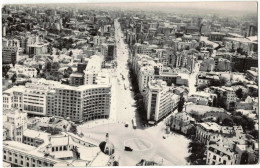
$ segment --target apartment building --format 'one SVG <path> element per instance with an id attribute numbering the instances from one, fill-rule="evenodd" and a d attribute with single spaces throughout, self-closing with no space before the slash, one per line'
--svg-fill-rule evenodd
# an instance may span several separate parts
<path id="1" fill-rule="evenodd" d="M 3 64 L 10 64 L 17 61 L 18 53 L 18 47 L 14 46 L 4 46 L 2 49 L 2 57 L 3 61 L 2 59 Z"/>
<path id="2" fill-rule="evenodd" d="M 212 139 L 217 139 L 218 135 L 220 132 L 221 126 L 220 126 L 217 124 L 213 122 L 206 122 L 202 123 L 198 123 L 196 126 L 196 138 L 201 142 L 205 144 L 207 144 L 208 141 Z"/>
<path id="3" fill-rule="evenodd" d="M 91 120 L 101 118 L 108 118 L 110 111 L 110 92 L 111 86 L 105 86 L 107 85 L 102 86 L 96 85 L 82 86 L 76 87 L 63 85 L 53 90 L 48 94 L 47 103 L 47 109 L 48 107 L 47 114 L 49 116 L 61 116 L 65 118 L 69 117 L 72 121 Z"/>
<path id="4" fill-rule="evenodd" d="M 101 70 L 103 58 L 102 56 L 93 55 L 95 56 L 91 56 L 91 58 L 87 60 L 87 65 L 84 71 L 83 70 L 84 76 L 84 83 L 85 85 L 89 85 L 96 84 L 96 77 Z"/>
<path id="5" fill-rule="evenodd" d="M 102 36 L 95 36 L 93 37 L 94 45 L 98 46 L 106 42 L 106 37 Z"/>
<path id="6" fill-rule="evenodd" d="M 210 144 L 207 150 L 207 157 L 206 164 L 209 165 L 231 165 L 235 164 L 236 156 L 234 151 L 228 147 L 221 144 Z"/>
<path id="7" fill-rule="evenodd" d="M 140 92 L 143 93 L 147 87 L 147 86 L 149 82 L 150 81 L 154 79 L 154 67 L 152 66 L 145 66 L 141 68 L 138 76 L 138 84 Z"/>
<path id="8" fill-rule="evenodd" d="M 32 115 L 49 116 L 60 116 L 65 118 L 69 117 L 72 121 L 91 120 L 102 118 L 108 118 L 110 113 L 110 108 L 111 86 L 109 76 L 104 75 L 100 74 L 97 77 L 96 85 L 82 85 L 77 87 L 65 85 L 58 82 L 45 80 L 45 79 L 32 80 L 32 83 L 26 83 L 26 87 L 22 86 L 12 88 L 4 92 L 4 97 L 3 102 L 5 110 L 12 107 L 18 107 L 25 112 Z M 18 95 L 14 94 L 16 90 L 20 91 Z"/>
<path id="9" fill-rule="evenodd" d="M 46 108 L 46 99 L 48 91 L 48 86 L 41 85 L 37 85 L 37 83 L 35 83 L 29 84 L 31 83 L 26 83 L 26 87 L 24 91 L 23 92 L 23 111 L 29 114 L 36 115 L 45 116 L 47 111 Z"/>
<path id="10" fill-rule="evenodd" d="M 101 52 L 102 54 L 105 58 L 105 60 L 109 61 L 113 60 L 116 56 L 116 46 L 114 42 L 110 42 L 106 43 L 103 43 L 101 46 Z"/>
<path id="11" fill-rule="evenodd" d="M 155 122 L 161 119 L 167 115 L 172 112 L 177 105 L 179 100 L 179 96 L 174 94 L 172 88 L 167 86 L 166 82 L 161 80 L 153 80 L 148 83 L 148 85 L 147 90 L 145 96 L 145 105 L 147 112 L 147 120 L 151 121 L 155 121 Z"/>
<path id="12" fill-rule="evenodd" d="M 23 92 L 25 88 L 24 86 L 15 86 L 9 89 L 4 91 L 2 96 L 3 98 L 3 109 L 7 109 L 16 108 L 20 110 L 24 109 L 23 108 Z"/>

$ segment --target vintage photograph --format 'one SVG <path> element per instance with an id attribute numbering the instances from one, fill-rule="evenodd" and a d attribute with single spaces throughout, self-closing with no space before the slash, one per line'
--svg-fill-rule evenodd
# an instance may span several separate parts
<path id="1" fill-rule="evenodd" d="M 203 165 L 255 165 L 259 163 L 258 56 L 258 1 L 228 1 L 164 2 L 120 2 L 52 3 L 46 2 L 26 4 L 5 3 L 1 5 L 2 30 L 2 136 L 2 167 L 90 167 L 121 166 L 180 166 Z"/>

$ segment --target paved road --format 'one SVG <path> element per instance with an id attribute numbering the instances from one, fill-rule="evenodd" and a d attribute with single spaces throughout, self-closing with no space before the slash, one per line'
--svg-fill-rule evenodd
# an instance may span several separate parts
<path id="1" fill-rule="evenodd" d="M 137 123 L 140 122 L 139 116 L 136 112 L 135 101 L 133 98 L 133 93 L 128 89 L 130 88 L 124 89 L 124 82 L 127 86 L 129 85 L 127 61 L 128 57 L 128 52 L 121 36 L 123 36 L 117 21 L 115 21 L 115 33 L 117 44 L 117 56 L 118 68 L 112 76 L 112 91 L 111 116 L 110 120 L 117 120 L 109 125 L 107 121 L 101 121 L 102 124 L 97 126 L 89 127 L 85 124 L 78 127 L 78 131 L 83 133 L 85 138 L 89 138 L 98 143 L 105 140 L 106 133 L 109 133 L 110 141 L 115 145 L 115 155 L 120 157 L 119 162 L 120 166 L 134 166 L 143 159 L 163 164 L 164 166 L 181 165 L 186 165 L 185 157 L 189 156 L 187 147 L 189 142 L 190 141 L 181 135 L 168 135 L 168 139 L 163 139 L 165 132 L 165 125 L 164 121 L 160 122 L 157 126 L 148 128 L 141 128 L 133 129 L 131 121 L 134 116 L 137 120 Z M 128 145 L 135 150 L 131 152 L 124 151 L 125 145 Z M 125 127 L 125 122 L 129 122 L 129 127 Z M 123 80 L 121 74 L 124 76 L 125 80 Z M 97 120 L 92 122 L 98 122 Z"/>
<path id="2" fill-rule="evenodd" d="M 112 84 L 114 84 L 116 89 L 116 93 L 111 94 L 115 94 L 116 100 L 116 117 L 118 122 L 126 122 L 131 123 L 132 118 L 136 118 L 138 123 L 139 121 L 140 123 L 140 118 L 137 112 L 136 111 L 136 106 L 135 101 L 133 97 L 134 95 L 132 91 L 130 89 L 131 85 L 129 77 L 128 78 L 129 73 L 129 69 L 127 63 L 127 62 L 129 55 L 128 49 L 126 44 L 124 43 L 123 38 L 123 34 L 121 30 L 120 25 L 116 19 L 115 21 L 115 37 L 117 49 L 117 56 L 116 60 L 118 64 L 118 66 L 115 73 L 116 73 L 116 82 Z"/>

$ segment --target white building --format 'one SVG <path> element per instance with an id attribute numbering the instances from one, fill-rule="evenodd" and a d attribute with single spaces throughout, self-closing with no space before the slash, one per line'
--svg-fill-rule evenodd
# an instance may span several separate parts
<path id="1" fill-rule="evenodd" d="M 172 88 L 167 86 L 166 82 L 161 80 L 153 80 L 148 83 L 147 91 L 145 97 L 145 105 L 147 112 L 147 120 L 152 121 L 157 121 L 164 117 L 168 114 L 172 112 L 177 105 L 179 100 L 179 96 L 174 94 Z"/>
<path id="2" fill-rule="evenodd" d="M 224 145 L 220 143 L 218 144 L 213 144 L 209 145 L 208 149 L 207 150 L 207 157 L 206 164 L 209 165 L 231 165 L 235 164 L 236 156 L 234 151 L 227 146 Z"/>
<path id="3" fill-rule="evenodd" d="M 102 63 L 103 59 L 103 57 L 101 56 L 93 55 L 95 56 L 91 56 L 91 57 L 88 61 L 86 68 L 84 71 L 84 84 L 87 85 L 96 84 L 96 78 L 98 74 L 101 70 Z"/>
<path id="4" fill-rule="evenodd" d="M 3 109 L 7 109 L 16 108 L 20 110 L 24 109 L 23 108 L 23 92 L 25 88 L 24 86 L 15 86 L 9 89 L 4 91 L 2 97 L 3 95 Z"/>
<path id="5" fill-rule="evenodd" d="M 8 140 L 17 141 L 22 142 L 23 133 L 27 128 L 27 114 L 17 109 L 5 109 L 3 113 L 3 126 L 6 131 L 6 137 L 4 137 Z"/>

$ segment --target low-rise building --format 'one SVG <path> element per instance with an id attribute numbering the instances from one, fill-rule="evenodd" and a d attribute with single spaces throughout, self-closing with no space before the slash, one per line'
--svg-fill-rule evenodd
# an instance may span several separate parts
<path id="1" fill-rule="evenodd" d="M 191 117 L 188 113 L 184 112 L 180 112 L 182 113 L 177 113 L 171 116 L 170 121 L 170 128 L 173 130 L 179 131 L 183 133 L 183 134 L 187 134 L 189 128 L 190 129 L 192 127 L 195 122 L 195 119 Z"/>

